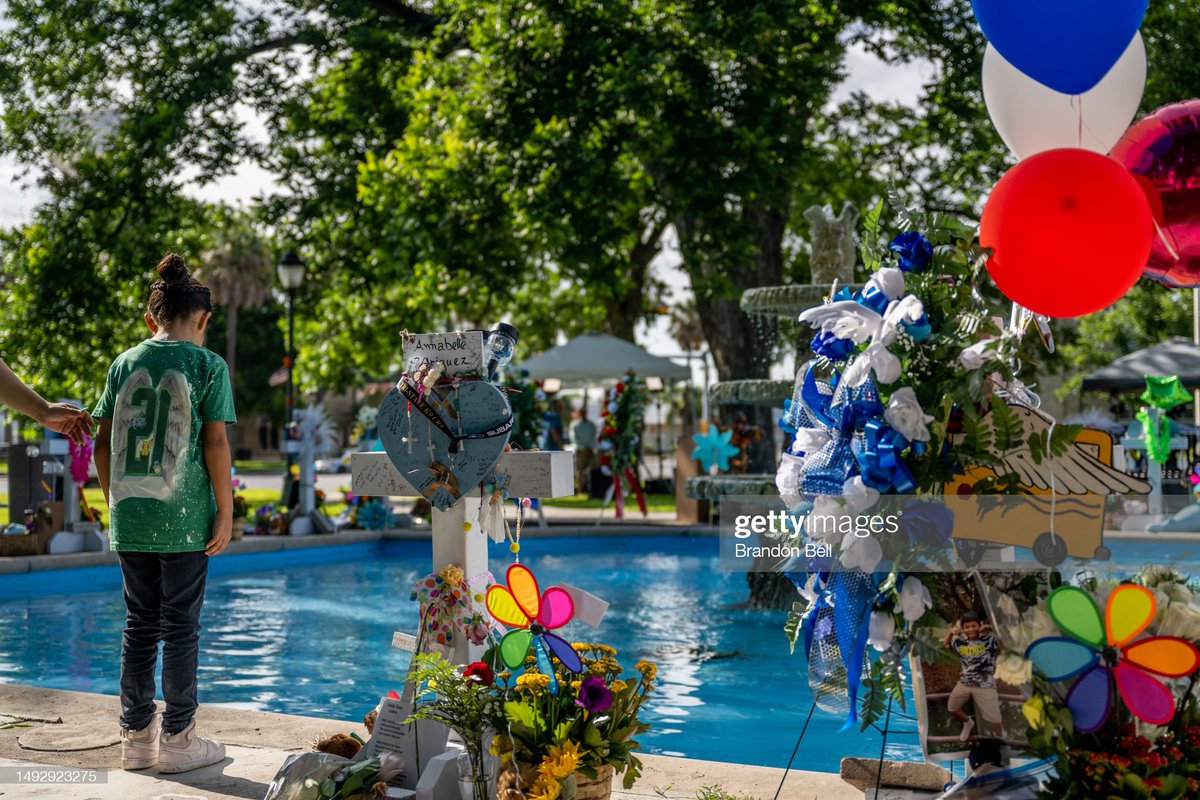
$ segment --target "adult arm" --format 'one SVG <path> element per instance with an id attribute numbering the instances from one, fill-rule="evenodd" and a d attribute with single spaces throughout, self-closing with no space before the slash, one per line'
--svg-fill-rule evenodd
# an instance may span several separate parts
<path id="1" fill-rule="evenodd" d="M 232 463 L 225 421 L 204 422 L 201 433 L 202 447 L 205 462 L 217 505 L 217 512 L 212 535 L 205 551 L 208 555 L 215 555 L 221 552 L 229 543 L 232 533 L 232 496 L 231 473 Z"/>
<path id="2" fill-rule="evenodd" d="M 90 431 L 94 423 L 87 411 L 65 403 L 49 403 L 37 393 L 22 382 L 2 360 L 0 360 L 0 401 L 18 412 L 29 416 L 48 429 L 62 433 L 78 443 L 82 443 L 84 433 Z"/>

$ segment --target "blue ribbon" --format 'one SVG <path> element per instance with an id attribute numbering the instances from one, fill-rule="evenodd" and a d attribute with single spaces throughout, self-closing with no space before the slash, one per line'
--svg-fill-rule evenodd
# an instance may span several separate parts
<path id="1" fill-rule="evenodd" d="M 865 660 L 870 618 L 874 598 L 877 591 L 874 577 L 856 570 L 852 572 L 837 572 L 830 576 L 829 590 L 833 597 L 832 604 L 835 611 L 835 633 L 842 659 L 846 669 L 849 706 L 847 718 L 841 730 L 845 731 L 857 723 L 857 693 L 861 683 L 862 668 Z"/>
<path id="2" fill-rule="evenodd" d="M 865 423 L 863 446 L 856 455 L 864 484 L 880 492 L 887 492 L 894 486 L 898 493 L 908 493 L 916 488 L 915 480 L 901 454 L 909 445 L 908 440 L 900 433 L 884 423 L 874 419 Z"/>
<path id="3" fill-rule="evenodd" d="M 886 294 L 873 283 L 868 283 L 865 287 L 856 294 L 854 298 L 857 302 L 881 315 L 885 312 L 891 300 Z"/>

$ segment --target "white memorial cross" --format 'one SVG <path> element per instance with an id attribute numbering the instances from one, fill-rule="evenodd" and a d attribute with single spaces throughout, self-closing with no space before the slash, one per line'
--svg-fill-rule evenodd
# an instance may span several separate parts
<path id="1" fill-rule="evenodd" d="M 378 728 L 363 755 L 374 755 L 377 749 L 395 749 L 403 754 L 407 764 L 417 764 L 419 775 L 406 776 L 404 785 L 414 790 L 416 800 L 457 800 L 459 796 L 457 761 L 460 749 L 446 743 L 445 731 L 433 731 L 434 724 L 415 725 L 415 736 L 404 735 L 392 721 L 406 718 L 412 707 L 412 686 L 406 685 L 400 701 L 386 701 L 379 717 L 386 720 L 386 731 Z M 435 575 L 448 565 L 459 564 L 468 578 L 488 571 L 488 539 L 477 520 L 465 531 L 469 506 L 480 507 L 480 489 L 473 486 L 458 502 L 446 510 L 432 509 L 432 571 Z M 550 498 L 574 494 L 573 452 L 565 451 L 511 451 L 501 454 L 494 471 L 506 476 L 509 497 Z M 352 491 L 360 497 L 420 497 L 420 493 L 401 475 L 385 452 L 362 452 L 351 455 Z M 453 663 L 466 664 L 481 657 L 484 647 L 471 644 L 465 635 L 457 635 L 448 656 Z M 446 375 L 452 376 L 457 372 L 482 372 L 482 352 L 479 364 L 447 365 Z M 398 631 L 393 638 L 393 646 L 414 650 L 413 636 Z M 416 367 L 415 358 L 406 352 L 406 372 Z"/>

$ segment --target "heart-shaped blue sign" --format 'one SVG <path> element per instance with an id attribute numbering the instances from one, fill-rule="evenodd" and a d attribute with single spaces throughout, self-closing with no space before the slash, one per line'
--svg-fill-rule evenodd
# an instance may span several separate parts
<path id="1" fill-rule="evenodd" d="M 406 480 L 437 509 L 445 510 L 479 485 L 493 468 L 508 442 L 513 418 L 508 400 L 498 388 L 484 380 L 469 380 L 420 391 L 416 383 L 405 377 L 385 398 L 379 409 L 377 427 L 382 444 L 392 463 Z"/>

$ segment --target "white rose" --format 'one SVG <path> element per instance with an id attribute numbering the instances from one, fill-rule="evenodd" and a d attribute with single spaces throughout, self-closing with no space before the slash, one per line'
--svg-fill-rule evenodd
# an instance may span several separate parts
<path id="1" fill-rule="evenodd" d="M 904 618 L 910 623 L 916 623 L 932 605 L 932 599 L 929 591 L 917 577 L 909 575 L 905 578 L 900 591 L 899 602 Z"/>
<path id="2" fill-rule="evenodd" d="M 994 675 L 996 679 L 1014 686 L 1020 686 L 1029 682 L 1032 678 L 1032 662 L 1014 653 L 1005 653 L 997 659 Z"/>
<path id="3" fill-rule="evenodd" d="M 609 413 L 612 414 L 616 413 L 618 409 L 618 403 L 614 401 L 607 404 L 606 408 Z"/>
<path id="4" fill-rule="evenodd" d="M 891 648 L 896 629 L 895 619 L 892 614 L 884 611 L 873 610 L 869 619 L 868 642 L 877 652 L 884 652 Z"/>
<path id="5" fill-rule="evenodd" d="M 796 432 L 790 449 L 795 454 L 810 454 L 823 448 L 830 439 L 830 434 L 825 431 L 814 428 L 799 428 Z"/>
<path id="6" fill-rule="evenodd" d="M 842 547 L 840 561 L 847 570 L 857 568 L 866 573 L 873 573 L 883 557 L 881 545 L 874 537 L 858 537 L 852 532 L 845 535 L 842 541 Z"/>
<path id="7" fill-rule="evenodd" d="M 805 459 L 786 453 L 782 457 L 776 476 L 776 485 L 782 500 L 788 509 L 795 509 L 803 501 L 803 494 L 799 489 L 801 469 Z"/>
<path id="8" fill-rule="evenodd" d="M 872 284 L 884 294 L 890 300 L 898 300 L 906 291 L 904 272 L 898 268 L 888 267 L 882 267 L 874 273 L 868 281 L 868 284 Z"/>
<path id="9" fill-rule="evenodd" d="M 805 532 L 815 540 L 831 545 L 839 542 L 842 537 L 842 529 L 841 518 L 847 516 L 844 505 L 834 495 L 817 495 L 813 501 L 813 506 L 810 512 L 810 519 L 815 518 L 812 524 L 805 524 Z"/>
<path id="10" fill-rule="evenodd" d="M 893 392 L 884 415 L 885 421 L 908 440 L 924 442 L 929 441 L 931 437 L 928 425 L 935 418 L 925 413 L 916 397 L 915 392 L 911 387 L 904 387 Z"/>
<path id="11" fill-rule="evenodd" d="M 843 495 L 845 502 L 845 509 L 851 515 L 856 516 L 873 507 L 878 500 L 880 495 L 878 491 L 866 485 L 860 476 L 856 476 L 845 481 L 843 485 Z"/>
<path id="12" fill-rule="evenodd" d="M 958 361 L 963 368 L 971 370 L 979 369 L 992 354 L 985 352 L 996 340 L 988 338 L 976 343 L 962 350 L 959 356 Z"/>

